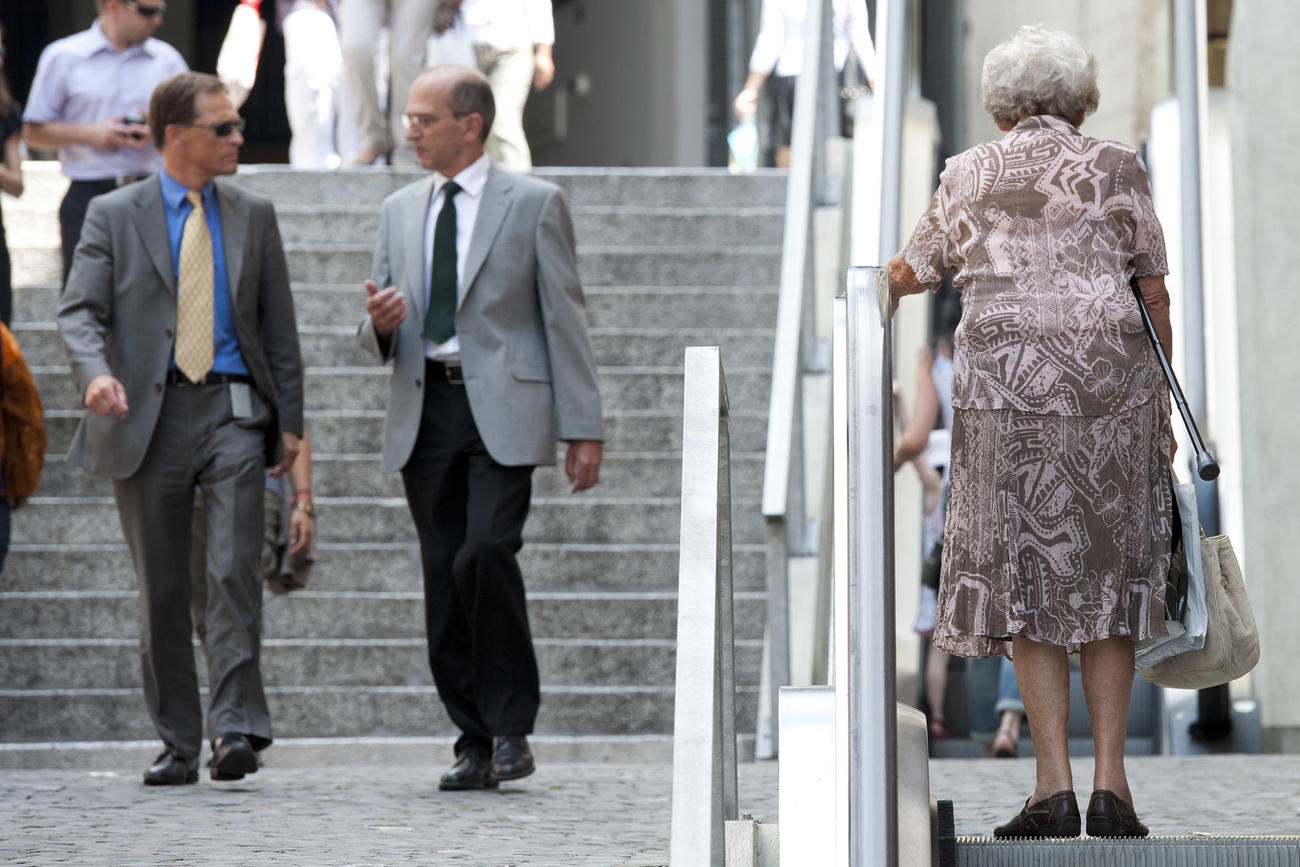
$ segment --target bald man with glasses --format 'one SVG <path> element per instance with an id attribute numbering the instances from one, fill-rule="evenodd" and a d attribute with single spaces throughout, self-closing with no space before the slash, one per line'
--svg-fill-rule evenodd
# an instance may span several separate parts
<path id="1" fill-rule="evenodd" d="M 63 171 L 71 181 L 59 211 L 63 260 L 62 278 L 66 282 L 89 202 L 94 197 L 158 171 L 162 160 L 151 142 L 147 122 L 147 106 L 157 84 L 188 67 L 176 49 L 153 36 L 162 23 L 166 5 L 162 0 L 96 0 L 97 17 L 88 29 L 50 44 L 42 51 L 24 115 L 23 137 L 30 148 L 58 151 Z"/>

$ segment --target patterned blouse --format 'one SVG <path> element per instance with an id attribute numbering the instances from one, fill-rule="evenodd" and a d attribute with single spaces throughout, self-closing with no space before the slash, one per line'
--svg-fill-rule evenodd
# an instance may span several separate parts
<path id="1" fill-rule="evenodd" d="M 1132 277 L 1167 274 L 1163 234 L 1154 210 L 1146 169 L 1135 149 L 1118 143 L 1088 138 L 1063 119 L 1044 115 L 1025 118 L 999 141 L 981 144 L 949 159 L 938 189 L 902 254 L 922 285 L 935 289 L 949 268 L 955 269 L 954 286 L 962 292 L 963 314 L 954 338 L 953 406 L 965 409 L 1012 409 L 1027 413 L 1078 416 L 1108 415 L 1140 405 L 1155 396 L 1162 383 L 1129 283 Z"/>

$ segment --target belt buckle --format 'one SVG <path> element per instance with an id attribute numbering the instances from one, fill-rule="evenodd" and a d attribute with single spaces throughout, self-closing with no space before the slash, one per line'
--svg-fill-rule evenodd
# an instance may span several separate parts
<path id="1" fill-rule="evenodd" d="M 462 366 L 459 363 L 455 364 L 443 364 L 446 383 L 453 385 L 463 385 L 464 381 L 462 371 Z"/>

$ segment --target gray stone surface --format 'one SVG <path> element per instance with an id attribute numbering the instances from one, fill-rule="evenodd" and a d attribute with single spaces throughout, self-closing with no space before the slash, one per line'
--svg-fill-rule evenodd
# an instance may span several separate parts
<path id="1" fill-rule="evenodd" d="M 332 592 L 307 589 L 285 597 L 272 597 L 264 602 L 265 637 L 270 638 L 352 639 L 387 638 L 420 638 L 424 633 L 422 594 L 418 590 L 407 593 Z M 675 593 L 554 593 L 534 592 L 529 594 L 529 613 L 533 633 L 536 638 L 671 639 L 676 635 Z M 126 638 L 137 635 L 137 594 L 132 591 L 52 591 L 8 594 L 4 618 L 0 620 L 0 639 L 54 639 L 71 637 Z M 761 638 L 762 593 L 742 590 L 735 599 L 738 638 Z"/>
<path id="2" fill-rule="evenodd" d="M 374 638 L 358 639 L 268 639 L 263 643 L 262 664 L 264 683 L 271 687 L 302 685 L 363 687 L 375 683 L 421 686 L 432 685 L 424 638 Z M 64 638 L 39 641 L 0 640 L 0 681 L 14 690 L 55 689 L 140 688 L 139 643 L 133 638 Z M 673 685 L 675 673 L 675 642 L 670 639 L 614 640 L 608 639 L 540 638 L 535 641 L 542 682 L 580 686 L 617 686 L 631 682 L 660 687 Z M 736 647 L 737 676 L 744 682 L 758 682 L 761 640 L 749 638 Z M 201 655 L 196 655 L 201 682 L 206 682 L 206 668 Z"/>
<path id="3" fill-rule="evenodd" d="M 736 527 L 734 552 L 742 688 L 753 693 L 763 612 L 765 532 L 759 510 L 785 179 L 777 173 L 736 179 L 721 171 L 555 171 L 571 199 L 606 414 L 606 457 L 599 489 L 574 498 L 560 468 L 539 469 L 522 558 L 545 684 L 552 686 L 545 725 L 558 736 L 600 735 L 608 745 L 662 733 L 670 727 L 679 514 L 682 358 L 685 345 L 721 345 L 730 386 Z M 423 656 L 421 583 L 414 534 L 398 477 L 377 472 L 389 371 L 357 349 L 354 334 L 361 317 L 381 199 L 419 173 L 380 171 L 305 173 L 250 169 L 236 179 L 274 197 L 286 243 L 307 377 L 307 424 L 313 438 L 320 547 L 310 590 L 266 602 L 267 666 L 280 732 L 425 736 L 450 731 L 437 713 Z M 54 753 L 31 741 L 18 753 L 3 749 L 6 740 L 146 737 L 134 646 L 138 620 L 134 578 L 105 480 L 88 477 L 62 459 L 82 411 L 53 320 L 58 300 L 57 203 L 65 183 L 51 164 L 29 164 L 27 194 L 4 213 L 15 255 L 15 326 L 46 403 L 50 456 L 37 498 L 17 516 L 0 602 L 0 719 L 0 767 L 33 764 Z M 741 705 L 741 743 L 752 741 L 754 702 Z M 347 686 L 355 696 L 327 692 Z"/>
<path id="4" fill-rule="evenodd" d="M 586 542 L 656 542 L 676 540 L 680 524 L 680 502 L 676 497 L 602 497 L 584 494 L 533 498 L 524 532 L 525 542 L 581 541 Z M 48 498 L 33 498 L 14 519 L 12 540 L 24 543 L 102 544 L 121 540 L 116 507 L 110 497 Z M 321 498 L 321 507 L 336 515 L 331 535 L 336 541 L 375 542 L 415 540 L 415 532 L 404 497 L 351 497 L 347 498 Z M 755 498 L 737 498 L 732 540 L 742 543 L 757 543 L 765 540 L 765 528 Z"/>
<path id="5" fill-rule="evenodd" d="M 533 592 L 611 592 L 674 591 L 677 585 L 678 551 L 675 543 L 657 542 L 649 543 L 531 543 L 520 554 L 521 567 Z M 3 570 L 5 586 L 8 592 L 76 591 L 135 591 L 136 581 L 124 543 L 108 543 L 100 545 L 58 545 L 20 544 L 11 546 Z M 417 545 L 413 542 L 355 544 L 331 541 L 329 529 L 331 519 L 323 511 L 318 526 L 322 539 L 308 585 L 313 591 L 420 592 L 421 584 Z M 733 544 L 733 575 L 737 591 L 763 591 L 765 544 Z"/>
<path id="6" fill-rule="evenodd" d="M 600 747 L 535 739 L 539 772 L 495 791 L 457 794 L 436 792 L 436 776 L 445 769 L 450 751 L 445 741 L 412 741 L 400 749 L 401 762 L 374 764 L 348 760 L 371 755 L 371 742 L 279 742 L 268 751 L 266 767 L 239 783 L 201 783 L 177 789 L 146 789 L 138 776 L 157 750 L 149 744 L 133 744 L 110 756 L 84 749 L 98 759 L 67 770 L 9 770 L 0 775 L 0 862 L 16 864 L 78 863 L 153 864 L 164 860 L 203 865 L 347 865 L 446 864 L 575 867 L 616 864 L 655 867 L 668 864 L 672 774 L 669 762 L 578 764 L 568 760 Z M 1300 826 L 1300 757 L 1276 755 L 1130 759 L 1129 770 L 1139 812 L 1155 834 L 1173 836 L 1294 834 Z M 953 802 L 959 835 L 986 835 L 1018 809 L 1033 773 L 1030 760 L 947 760 L 930 762 L 931 792 Z M 740 809 L 779 827 L 776 762 L 742 762 L 738 769 Z M 1086 801 L 1091 762 L 1074 762 L 1079 796 Z"/>

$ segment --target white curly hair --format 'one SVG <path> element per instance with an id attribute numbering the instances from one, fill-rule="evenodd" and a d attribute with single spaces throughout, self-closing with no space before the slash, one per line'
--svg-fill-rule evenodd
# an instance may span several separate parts
<path id="1" fill-rule="evenodd" d="M 981 79 L 984 107 L 996 123 L 1010 127 L 1027 117 L 1038 115 L 1054 115 L 1076 125 L 1098 108 L 1097 60 L 1075 37 L 1064 31 L 1045 24 L 1021 26 L 1014 35 L 991 50 L 984 61 Z"/>

